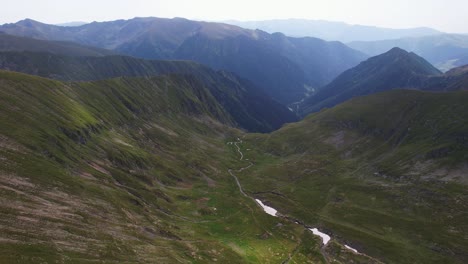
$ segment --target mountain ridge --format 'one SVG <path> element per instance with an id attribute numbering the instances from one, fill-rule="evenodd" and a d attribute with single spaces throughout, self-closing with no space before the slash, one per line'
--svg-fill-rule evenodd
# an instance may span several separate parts
<path id="1" fill-rule="evenodd" d="M 329 84 L 310 97 L 305 99 L 300 106 L 302 114 L 318 111 L 325 107 L 332 107 L 353 97 L 365 95 L 380 92 L 391 89 L 402 88 L 412 89 L 420 87 L 431 75 L 441 75 L 442 73 L 425 60 L 414 53 L 409 53 L 402 49 L 395 47 L 383 54 L 371 58 L 361 63 L 357 66 L 344 72 Z"/>
<path id="2" fill-rule="evenodd" d="M 0 52 L 0 68 L 8 70 L 21 72 L 64 81 L 92 81 L 123 77 L 138 77 L 149 78 L 162 75 L 173 74 L 192 76 L 202 83 L 221 104 L 228 109 L 238 124 L 245 129 L 260 132 L 267 132 L 278 128 L 285 123 L 296 121 L 296 116 L 284 106 L 274 100 L 250 82 L 228 72 L 216 71 L 198 63 L 185 61 L 152 61 L 123 56 L 91 57 L 71 57 L 46 53 L 28 52 Z"/>
<path id="3" fill-rule="evenodd" d="M 347 43 L 347 45 L 355 49 L 360 50 L 371 56 L 379 54 L 393 47 L 399 47 L 406 50 L 415 52 L 430 62 L 442 71 L 447 71 L 452 68 L 468 64 L 468 36 L 460 34 L 437 34 L 437 35 L 418 37 L 404 38 L 392 40 L 370 41 L 359 41 Z"/>
<path id="4" fill-rule="evenodd" d="M 403 29 L 397 29 L 378 27 L 374 26 L 356 25 L 340 22 L 321 20 L 297 19 L 277 19 L 275 20 L 251 21 L 241 21 L 229 20 L 224 22 L 243 27 L 254 29 L 261 29 L 271 33 L 278 32 L 282 32 L 290 36 L 299 37 L 303 37 L 307 36 L 320 38 L 330 41 L 339 41 L 343 42 L 360 41 L 370 41 L 390 39 L 395 39 L 410 36 L 418 36 L 438 34 L 442 32 L 426 27 L 422 27 Z"/>
<path id="5" fill-rule="evenodd" d="M 96 22 L 76 27 L 62 27 L 44 24 L 30 20 L 21 21 L 15 24 L 6 24 L 0 27 L 0 31 L 21 36 L 43 39 L 73 41 L 78 43 L 112 50 L 122 54 L 149 59 L 191 59 L 206 64 L 214 69 L 231 71 L 244 78 L 248 79 L 264 90 L 271 96 L 285 105 L 302 99 L 304 95 L 330 81 L 343 71 L 354 66 L 368 56 L 363 53 L 350 48 L 343 44 L 334 42 L 330 43 L 319 39 L 311 38 L 294 39 L 284 36 L 272 35 L 265 32 L 245 29 L 233 25 L 189 20 L 181 18 L 167 19 L 149 17 L 105 22 Z M 247 65 L 249 70 L 243 69 Z"/>

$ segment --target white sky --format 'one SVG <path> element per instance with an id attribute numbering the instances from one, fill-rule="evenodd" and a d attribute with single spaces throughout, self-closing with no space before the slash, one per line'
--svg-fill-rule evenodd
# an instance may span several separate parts
<path id="1" fill-rule="evenodd" d="M 285 0 L 281 1 L 273 0 L 232 0 L 228 1 L 218 0 L 83 0 L 75 1 L 63 0 L 0 0 L 0 24 L 16 22 L 26 17 L 46 23 L 58 23 L 74 21 L 105 21 L 149 16 L 162 17 L 183 17 L 191 19 L 208 20 L 226 20 L 230 19 L 243 20 L 257 20 L 291 18 L 320 19 L 334 21 L 341 21 L 353 24 L 369 25 L 396 28 L 404 28 L 425 26 L 448 32 L 468 32 L 468 0 Z"/>

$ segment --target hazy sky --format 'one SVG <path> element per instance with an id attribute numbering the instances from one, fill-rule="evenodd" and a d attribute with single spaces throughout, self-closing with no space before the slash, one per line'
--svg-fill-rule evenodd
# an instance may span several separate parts
<path id="1" fill-rule="evenodd" d="M 191 19 L 210 20 L 225 20 L 229 19 L 244 20 L 256 20 L 290 18 L 321 19 L 335 21 L 341 21 L 353 24 L 371 25 L 396 28 L 401 28 L 425 26 L 448 32 L 468 32 L 468 0 L 285 0 L 281 1 L 273 0 L 163 0 L 32 0 L 0 0 L 1 5 L 0 14 L 0 24 L 15 22 L 25 18 L 29 18 L 48 23 L 58 23 L 74 21 L 105 21 L 147 16 L 166 17 L 183 17 Z"/>

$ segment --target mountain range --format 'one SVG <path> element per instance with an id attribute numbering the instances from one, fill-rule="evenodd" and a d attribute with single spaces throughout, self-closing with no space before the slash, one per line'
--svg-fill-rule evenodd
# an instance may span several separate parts
<path id="1" fill-rule="evenodd" d="M 40 40 L 31 38 L 9 35 L 4 33 L 0 33 L 0 51 L 16 51 L 20 52 L 22 51 L 45 52 L 56 54 L 72 56 L 86 56 L 90 57 L 95 56 L 102 56 L 115 55 L 116 53 L 108 50 L 94 47 L 81 45 L 73 42 L 57 41 L 52 41 Z"/>
<path id="2" fill-rule="evenodd" d="M 300 104 L 300 108 L 303 114 L 319 111 L 325 107 L 332 107 L 353 97 L 371 94 L 393 89 L 401 88 L 412 89 L 422 88 L 427 79 L 433 76 L 437 76 L 442 74 L 441 72 L 425 60 L 414 53 L 410 53 L 399 48 L 394 48 L 384 54 L 373 57 L 363 62 L 357 66 L 343 73 L 328 85 L 322 88 L 315 94 L 307 98 Z"/>
<path id="3" fill-rule="evenodd" d="M 414 52 L 423 57 L 435 66 L 444 72 L 449 70 L 452 68 L 468 64 L 468 36 L 459 34 L 439 34 L 437 35 L 418 37 L 411 37 L 391 40 L 371 41 L 359 41 L 348 43 L 346 44 L 355 49 L 360 50 L 369 55 L 374 56 L 382 53 L 394 47 L 399 47 L 409 51 Z"/>
<path id="4" fill-rule="evenodd" d="M 329 84 L 325 86 L 296 106 L 302 111 L 302 115 L 321 110 L 326 107 L 332 107 L 354 97 L 371 94 L 393 89 L 413 89 L 429 91 L 449 91 L 464 90 L 468 89 L 468 73 L 467 66 L 463 66 L 452 69 L 444 74 L 434 67 L 428 62 L 421 57 L 412 52 L 408 52 L 399 48 L 394 48 L 385 53 L 371 58 L 351 69 L 346 71 Z"/>
<path id="5" fill-rule="evenodd" d="M 95 22 L 75 27 L 63 27 L 45 24 L 28 19 L 12 24 L 6 24 L 0 27 L 0 31 L 9 34 L 46 40 L 63 41 L 72 41 L 85 45 L 108 49 L 122 54 L 149 59 L 171 59 L 194 60 L 214 68 L 231 71 L 242 77 L 250 80 L 275 99 L 286 104 L 301 100 L 309 92 L 329 82 L 340 73 L 356 65 L 368 56 L 339 42 L 328 42 L 314 38 L 293 38 L 280 34 L 270 34 L 257 30 L 250 30 L 226 24 L 192 21 L 180 18 L 169 19 L 155 18 L 136 18 L 129 20 L 120 20 L 108 22 Z"/>
<path id="6" fill-rule="evenodd" d="M 226 21 L 226 23 L 235 25 L 246 28 L 263 30 L 270 33 L 281 32 L 289 36 L 302 37 L 315 37 L 330 41 L 340 41 L 345 43 L 355 41 L 372 41 L 394 39 L 406 37 L 415 37 L 440 34 L 443 33 L 432 28 L 422 27 L 418 28 L 398 29 L 385 28 L 372 26 L 357 25 L 353 25 L 342 22 L 337 22 L 321 20 L 293 19 L 279 19 L 275 20 L 253 21 L 238 21 L 232 20 Z"/>
<path id="7" fill-rule="evenodd" d="M 284 20 L 248 21 L 225 21 L 227 23 L 247 28 L 263 30 L 270 33 L 281 32 L 289 36 L 301 37 L 306 36 L 319 38 L 330 41 L 340 41 L 352 48 L 360 51 L 370 56 L 375 56 L 383 53 L 394 47 L 398 47 L 417 54 L 427 60 L 439 69 L 445 72 L 452 68 L 468 64 L 468 36 L 465 34 L 450 34 L 442 32 L 429 28 L 393 29 L 356 25 L 351 25 L 341 22 L 334 22 L 318 20 L 288 19 Z"/>
<path id="8" fill-rule="evenodd" d="M 0 69 L 22 72 L 65 81 L 83 81 L 100 80 L 121 77 L 143 77 L 148 78 L 161 75 L 174 74 L 185 76 L 193 76 L 197 81 L 201 89 L 207 89 L 228 111 L 233 116 L 233 120 L 243 128 L 251 131 L 266 132 L 279 128 L 283 124 L 297 120 L 294 114 L 284 106 L 272 99 L 250 82 L 230 73 L 221 71 L 215 71 L 205 66 L 192 62 L 156 61 L 144 60 L 130 57 L 120 56 L 92 57 L 75 57 L 36 52 L 0 52 Z"/>
<path id="9" fill-rule="evenodd" d="M 409 263 L 468 263 L 468 188 L 468 66 L 460 66 L 443 73 L 417 53 L 393 47 L 371 58 L 340 43 L 311 38 L 292 38 L 283 34 L 244 29 L 226 24 L 201 22 L 179 19 L 138 18 L 70 27 L 52 26 L 29 20 L 1 26 L 0 39 L 0 254 L 2 263 Z"/>

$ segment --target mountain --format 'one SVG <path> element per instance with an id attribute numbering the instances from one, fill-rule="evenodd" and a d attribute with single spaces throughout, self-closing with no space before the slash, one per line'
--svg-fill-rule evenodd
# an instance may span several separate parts
<path id="1" fill-rule="evenodd" d="M 192 62 L 146 62 L 139 67 L 167 70 L 158 76 L 124 77 L 93 81 L 60 81 L 14 72 L 0 71 L 0 251 L 5 263 L 58 262 L 94 262 L 235 263 L 328 263 L 465 263 L 468 259 L 466 238 L 468 154 L 468 91 L 438 93 L 410 90 L 394 90 L 352 99 L 334 107 L 310 115 L 300 122 L 288 124 L 269 134 L 249 133 L 237 129 L 236 113 L 244 109 L 253 115 L 256 110 L 249 110 L 242 95 L 251 93 L 248 87 L 231 84 L 243 81 L 225 72 L 217 72 Z M 120 56 L 104 57 L 69 57 L 44 53 L 3 52 L 8 55 L 26 59 L 35 55 L 72 61 L 78 66 L 83 59 L 95 72 L 104 72 L 96 61 L 122 72 L 127 64 L 138 63 L 138 59 Z M 412 54 L 396 49 L 387 56 L 387 61 L 397 58 L 400 62 L 425 64 Z M 331 237 L 327 244 L 312 232 L 314 227 Z M 266 214 L 260 205 L 266 205 L 279 211 L 276 217 Z M 273 115 L 278 115 L 254 100 L 251 104 Z M 464 76 L 466 69 L 460 68 L 451 72 L 449 76 Z M 239 102 L 232 109 L 227 102 Z M 185 71 L 169 73 L 173 68 Z"/>
<path id="2" fill-rule="evenodd" d="M 303 227 L 287 220 L 266 215 L 253 201 L 241 195 L 232 175 L 247 165 L 239 158 L 241 137 L 246 134 L 232 127 L 233 119 L 225 108 L 203 84 L 192 76 L 173 74 L 147 78 L 133 78 L 125 77 L 89 82 L 62 82 L 19 73 L 0 71 L 0 196 L 0 253 L 5 263 L 64 262 L 76 263 L 103 262 L 175 263 L 179 262 L 278 263 L 290 258 L 294 261 L 322 261 L 321 240 Z M 327 259 L 334 261 L 340 258 L 356 261 L 372 263 L 369 257 L 354 254 L 339 245 L 326 255 Z"/>
<path id="3" fill-rule="evenodd" d="M 0 27 L 0 31 L 10 34 L 47 40 L 71 41 L 86 45 L 112 50 L 119 53 L 146 59 L 171 59 L 194 60 L 216 69 L 232 71 L 242 77 L 250 80 L 278 101 L 287 104 L 300 100 L 309 92 L 329 82 L 340 73 L 354 66 L 367 57 L 362 53 L 354 50 L 341 43 L 335 42 L 328 42 L 313 38 L 292 38 L 279 34 L 270 34 L 257 30 L 250 30 L 226 24 L 192 21 L 180 18 L 169 19 L 155 18 L 136 18 L 129 20 L 120 20 L 108 22 L 96 22 L 76 27 L 62 27 L 45 24 L 28 19 L 12 24 L 6 24 Z"/>
<path id="4" fill-rule="evenodd" d="M 443 75 L 437 76 L 433 76 L 426 81 L 419 89 L 423 90 L 432 91 L 449 91 L 464 90 L 468 90 L 468 65 L 454 68 L 447 72 Z"/>
<path id="5" fill-rule="evenodd" d="M 90 57 L 74 57 L 57 55 L 48 53 L 26 52 L 0 52 L 0 69 L 22 72 L 65 81 L 81 81 L 100 80 L 125 76 L 130 77 L 144 77 L 148 78 L 159 75 L 172 74 L 179 74 L 192 76 L 219 101 L 232 116 L 236 123 L 241 127 L 250 131 L 265 132 L 276 129 L 287 122 L 292 122 L 297 120 L 296 116 L 284 106 L 272 99 L 249 81 L 242 79 L 231 73 L 220 71 L 215 71 L 205 66 L 193 62 L 173 61 L 151 61 L 122 56 Z"/>
<path id="6" fill-rule="evenodd" d="M 353 98 L 340 105 L 310 115 L 300 122 L 290 124 L 268 135 L 247 135 L 243 140 L 244 148 L 252 149 L 247 158 L 255 164 L 251 170 L 238 176 L 246 193 L 251 193 L 281 213 L 305 223 L 312 223 L 326 234 L 384 263 L 466 263 L 468 259 L 468 242 L 465 238 L 467 226 L 468 162 L 468 91 L 438 93 L 410 90 L 393 90 L 367 96 Z M 333 251 L 329 245 L 325 251 Z"/>
<path id="7" fill-rule="evenodd" d="M 68 27 L 72 27 L 81 26 L 87 24 L 88 24 L 88 22 L 76 21 L 74 22 L 68 22 L 57 24 L 56 24 L 57 26 Z"/>
<path id="8" fill-rule="evenodd" d="M 406 50 L 414 52 L 418 54 L 443 71 L 447 71 L 454 67 L 461 66 L 468 64 L 468 36 L 459 34 L 438 34 L 438 35 L 419 37 L 404 38 L 392 40 L 370 41 L 372 42 L 359 41 L 346 44 L 353 48 L 361 51 L 371 56 L 374 56 L 380 54 L 393 47 L 399 47 Z"/>
<path id="9" fill-rule="evenodd" d="M 305 93 L 330 81 L 332 77 L 353 66 L 364 57 L 347 48 L 343 44 L 336 42 L 325 42 L 321 40 L 312 38 L 303 38 L 299 39 L 289 38 L 282 34 L 278 33 L 271 35 L 257 30 L 253 38 L 243 35 L 233 38 L 214 38 L 200 34 L 194 36 L 186 40 L 178 49 L 175 54 L 175 58 L 193 60 L 208 65 L 217 69 L 228 69 L 244 77 L 253 81 L 267 91 L 276 99 L 284 103 L 290 103 L 302 99 Z"/>
<path id="10" fill-rule="evenodd" d="M 300 111 L 304 114 L 319 111 L 323 108 L 327 107 L 331 107 L 343 102 L 353 97 L 371 94 L 397 88 L 416 88 L 421 87 L 428 78 L 433 75 L 439 75 L 442 73 L 429 63 L 414 53 L 410 53 L 399 48 L 394 48 L 389 51 L 381 55 L 373 57 L 361 63 L 357 66 L 344 72 L 329 84 L 322 88 L 315 94 L 304 100 L 300 105 Z"/>
<path id="11" fill-rule="evenodd" d="M 116 54 L 116 53 L 108 50 L 77 44 L 73 42 L 53 41 L 48 41 L 16 36 L 0 33 L 0 51 L 25 51 L 44 52 L 48 52 L 54 54 L 73 56 L 104 56 Z"/>
<path id="12" fill-rule="evenodd" d="M 416 37 L 430 35 L 440 34 L 441 32 L 431 28 L 419 27 L 421 28 L 396 29 L 359 25 L 351 25 L 346 23 L 321 20 L 291 19 L 279 19 L 277 20 L 251 21 L 236 21 L 234 20 L 226 21 L 226 23 L 239 26 L 244 28 L 257 29 L 263 30 L 270 33 L 281 32 L 289 36 L 300 37 L 314 37 L 330 41 L 352 42 L 353 41 L 372 41 L 392 39 L 396 39 L 406 37 Z"/>

